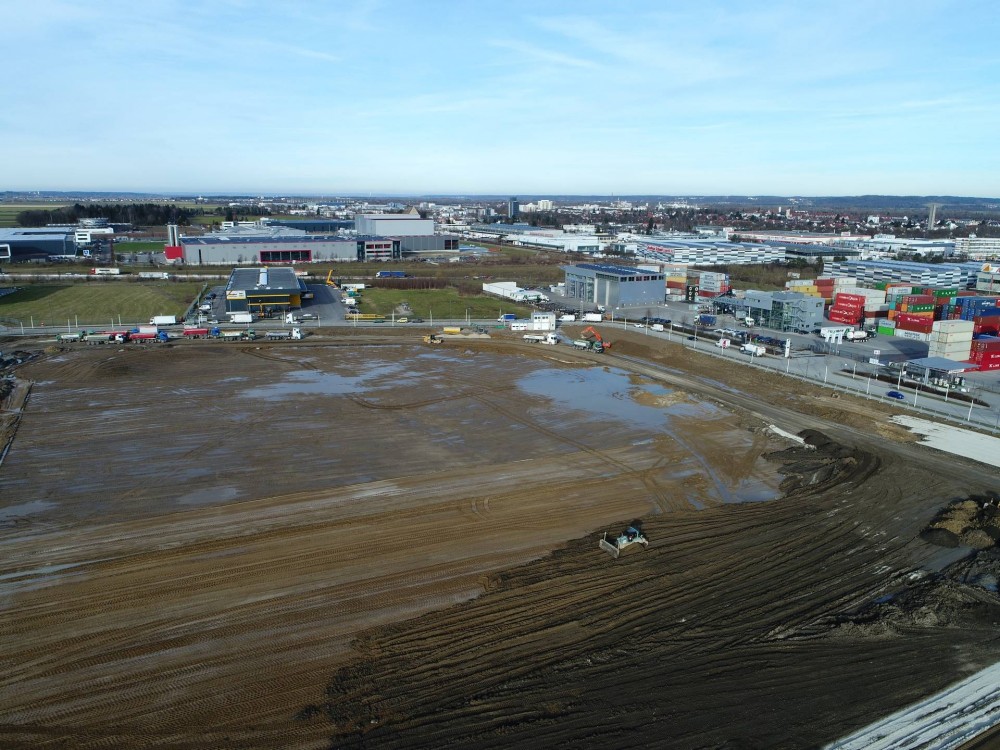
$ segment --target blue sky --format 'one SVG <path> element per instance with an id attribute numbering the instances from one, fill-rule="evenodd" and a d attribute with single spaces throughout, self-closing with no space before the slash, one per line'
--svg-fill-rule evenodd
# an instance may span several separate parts
<path id="1" fill-rule="evenodd" d="M 567 2 L 318 1 L 188 0 L 34 0 L 5 3 L 0 38 L 4 61 L 0 123 L 0 189 L 130 190 L 280 194 L 742 194 L 833 195 L 878 193 L 1000 196 L 1000 10 L 994 0 L 751 1 Z"/>

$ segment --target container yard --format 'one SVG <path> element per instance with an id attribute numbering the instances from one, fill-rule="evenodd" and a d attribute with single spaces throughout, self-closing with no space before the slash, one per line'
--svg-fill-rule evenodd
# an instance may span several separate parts
<path id="1" fill-rule="evenodd" d="M 18 646 L 4 653 L 1 745 L 144 748 L 353 747 L 816 747 L 848 736 L 993 663 L 1000 610 L 994 583 L 1000 574 L 994 543 L 996 468 L 920 445 L 889 406 L 853 398 L 697 353 L 639 332 L 618 329 L 604 354 L 529 340 L 446 335 L 429 347 L 416 333 L 344 330 L 295 341 L 228 342 L 230 332 L 172 346 L 98 347 L 58 341 L 18 368 L 4 393 L 3 427 L 10 446 L 0 466 L 1 628 Z M 646 544 L 615 545 L 616 557 L 599 544 L 636 529 Z"/>

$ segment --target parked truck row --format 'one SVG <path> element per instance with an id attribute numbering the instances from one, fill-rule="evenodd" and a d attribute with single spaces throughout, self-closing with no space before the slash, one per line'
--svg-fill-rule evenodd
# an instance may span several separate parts
<path id="1" fill-rule="evenodd" d="M 186 340 L 208 338 L 226 341 L 252 341 L 260 338 L 254 330 L 246 329 L 227 330 L 216 327 L 189 326 L 178 332 L 170 332 L 159 329 L 155 326 L 141 326 L 134 329 L 123 331 L 108 330 L 71 332 L 57 335 L 57 341 L 63 343 L 84 342 L 90 344 L 119 343 L 157 343 L 178 340 Z M 300 340 L 305 336 L 299 327 L 289 329 L 267 331 L 265 335 L 267 339 L 281 339 Z"/>

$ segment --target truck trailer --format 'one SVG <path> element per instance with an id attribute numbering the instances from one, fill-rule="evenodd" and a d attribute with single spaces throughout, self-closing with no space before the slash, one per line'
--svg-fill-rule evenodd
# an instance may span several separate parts
<path id="1" fill-rule="evenodd" d="M 178 321 L 175 315 L 158 315 L 151 318 L 149 321 L 149 326 L 169 326 L 176 325 Z"/>
<path id="2" fill-rule="evenodd" d="M 298 340 L 304 338 L 301 329 L 297 328 L 291 328 L 293 329 L 273 330 L 266 332 L 266 338 L 273 340 L 286 340 L 291 339 Z"/>
<path id="3" fill-rule="evenodd" d="M 559 340 L 557 336 L 553 333 L 543 334 L 539 334 L 526 334 L 522 337 L 524 341 L 530 343 L 542 343 L 550 345 L 558 344 Z"/>
<path id="4" fill-rule="evenodd" d="M 582 317 L 582 321 L 587 322 L 603 322 L 603 315 L 600 313 L 584 313 Z"/>

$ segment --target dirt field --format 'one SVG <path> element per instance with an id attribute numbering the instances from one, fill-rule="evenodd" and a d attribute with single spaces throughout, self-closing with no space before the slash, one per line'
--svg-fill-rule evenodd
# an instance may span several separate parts
<path id="1" fill-rule="evenodd" d="M 54 354 L 18 371 L 32 386 L 11 390 L 3 405 L 15 438 L 0 470 L 0 634 L 0 746 L 67 747 L 614 747 L 739 748 L 811 747 L 827 742 L 993 662 L 998 626 L 995 548 L 943 547 L 920 535 L 946 504 L 997 489 L 996 470 L 924 449 L 875 408 L 709 359 L 690 359 L 677 345 L 651 350 L 640 336 L 626 336 L 605 356 L 488 340 L 423 347 L 411 338 L 315 337 L 300 346 L 201 343 L 135 350 L 94 347 Z M 601 531 L 618 529 L 640 518 L 651 545 L 615 561 L 596 548 Z M 812 450 L 769 434 L 768 423 L 807 437 Z"/>

